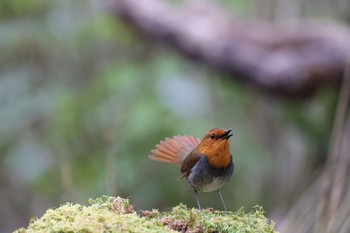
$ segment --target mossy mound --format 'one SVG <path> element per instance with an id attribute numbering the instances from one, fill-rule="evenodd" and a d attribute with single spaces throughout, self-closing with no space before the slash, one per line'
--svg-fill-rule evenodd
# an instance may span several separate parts
<path id="1" fill-rule="evenodd" d="M 16 233 L 45 232 L 140 232 L 144 233 L 151 232 L 219 232 L 257 232 L 261 233 L 270 232 L 276 232 L 274 229 L 274 223 L 267 219 L 262 208 L 257 206 L 251 213 L 244 213 L 243 207 L 236 212 L 225 212 L 208 209 L 201 211 L 197 209 L 188 209 L 185 205 L 181 204 L 175 207 L 169 212 L 160 212 L 157 210 L 147 211 L 143 211 L 141 216 L 134 211 L 132 205 L 129 204 L 129 200 L 118 197 L 103 196 L 99 198 L 89 200 L 89 206 L 85 206 L 78 204 L 67 203 L 56 209 L 49 209 L 40 219 L 32 219 L 27 229 L 22 228 L 15 231 Z"/>

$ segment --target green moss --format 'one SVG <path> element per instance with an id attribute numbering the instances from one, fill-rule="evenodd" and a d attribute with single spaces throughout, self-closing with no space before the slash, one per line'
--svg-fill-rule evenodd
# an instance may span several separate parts
<path id="1" fill-rule="evenodd" d="M 134 210 L 129 200 L 118 197 L 103 196 L 99 198 L 89 200 L 89 206 L 85 206 L 77 204 L 68 203 L 56 209 L 49 209 L 40 219 L 32 219 L 27 229 L 22 228 L 15 231 L 16 233 L 33 232 L 135 232 L 140 232 L 144 233 L 151 232 L 174 232 L 178 231 L 185 232 L 266 232 L 276 232 L 274 229 L 274 223 L 270 221 L 265 217 L 263 209 L 257 206 L 251 213 L 245 213 L 242 208 L 236 212 L 225 212 L 208 209 L 201 212 L 197 209 L 188 209 L 185 205 L 181 204 L 175 207 L 169 212 L 160 212 L 157 210 L 147 211 L 143 211 L 143 216 L 138 215 Z"/>

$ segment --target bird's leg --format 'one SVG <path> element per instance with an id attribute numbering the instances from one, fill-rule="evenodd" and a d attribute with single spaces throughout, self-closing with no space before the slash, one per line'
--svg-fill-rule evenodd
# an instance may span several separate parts
<path id="1" fill-rule="evenodd" d="M 195 195 L 197 204 L 198 205 L 198 209 L 201 211 L 202 210 L 199 200 L 198 193 L 195 189 L 194 191 Z"/>
<path id="2" fill-rule="evenodd" d="M 227 209 L 224 201 L 222 197 L 220 189 L 217 190 L 217 191 L 221 200 L 224 210 L 227 211 Z"/>

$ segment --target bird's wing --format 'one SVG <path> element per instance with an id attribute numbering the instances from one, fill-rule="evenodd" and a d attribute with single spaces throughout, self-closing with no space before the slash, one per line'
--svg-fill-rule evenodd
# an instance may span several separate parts
<path id="1" fill-rule="evenodd" d="M 201 155 L 197 149 L 193 150 L 192 150 L 190 154 L 186 157 L 182 164 L 181 169 L 181 176 L 178 178 L 181 178 L 188 177 L 190 173 L 193 166 L 198 162 L 201 157 Z"/>
<path id="2" fill-rule="evenodd" d="M 152 155 L 149 156 L 150 159 L 163 162 L 172 163 L 176 164 L 181 165 L 183 162 L 195 148 L 199 145 L 200 141 L 200 139 L 190 136 L 176 136 L 172 138 L 167 138 L 156 145 L 156 148 L 151 151 Z"/>

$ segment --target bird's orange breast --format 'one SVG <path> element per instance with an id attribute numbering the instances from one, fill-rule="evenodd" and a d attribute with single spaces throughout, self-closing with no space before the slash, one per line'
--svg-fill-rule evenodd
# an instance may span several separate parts
<path id="1" fill-rule="evenodd" d="M 230 144 L 228 140 L 218 140 L 213 143 L 209 141 L 209 142 L 204 141 L 198 146 L 198 150 L 201 154 L 206 156 L 210 165 L 216 168 L 221 168 L 229 166 L 231 162 L 230 148 Z"/>

